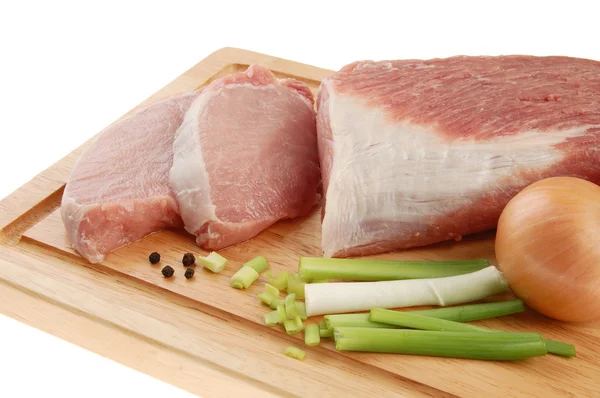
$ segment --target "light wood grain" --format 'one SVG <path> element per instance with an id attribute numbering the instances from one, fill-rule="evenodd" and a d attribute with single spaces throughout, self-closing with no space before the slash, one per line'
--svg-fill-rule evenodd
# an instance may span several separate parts
<path id="1" fill-rule="evenodd" d="M 330 342 L 309 350 L 309 358 L 305 363 L 292 362 L 279 356 L 284 346 L 290 343 L 302 345 L 301 335 L 287 336 L 281 329 L 262 327 L 263 314 L 268 310 L 255 299 L 264 284 L 263 278 L 245 292 L 229 288 L 229 277 L 246 261 L 256 255 L 266 255 L 275 271 L 296 271 L 300 255 L 320 256 L 320 210 L 317 206 L 307 218 L 279 222 L 250 241 L 220 252 L 230 261 L 221 275 L 198 269 L 194 280 L 183 279 L 182 254 L 189 251 L 202 255 L 191 236 L 181 231 L 162 231 L 110 254 L 102 264 L 90 266 L 73 251 L 65 235 L 56 200 L 79 152 L 74 152 L 0 203 L 0 221 L 5 243 L 21 241 L 10 249 L 4 248 L 6 257 L 0 261 L 0 279 L 11 286 L 36 294 L 65 308 L 86 314 L 96 322 L 104 322 L 118 330 L 133 333 L 144 341 L 160 345 L 175 355 L 186 355 L 217 372 L 276 394 L 286 394 L 279 387 L 282 379 L 296 386 L 309 382 L 318 387 L 295 391 L 299 395 L 364 395 L 397 392 L 441 396 L 442 391 L 459 396 L 600 396 L 600 324 L 571 325 L 550 320 L 531 311 L 480 323 L 498 329 L 541 332 L 546 337 L 574 343 L 578 351 L 577 358 L 567 359 L 550 356 L 525 361 L 505 363 L 409 356 L 349 353 L 338 353 Z M 320 80 L 332 72 L 306 65 L 238 49 L 222 49 L 198 64 L 148 99 L 145 103 L 180 91 L 198 88 L 222 75 L 244 69 L 249 63 L 260 63 L 270 68 L 279 76 L 295 77 L 305 81 L 315 93 Z M 376 256 L 380 258 L 407 259 L 450 259 L 487 258 L 494 262 L 494 233 L 490 232 L 469 237 L 460 242 L 450 242 L 413 250 Z M 151 251 L 159 251 L 162 256 L 161 265 L 151 266 L 146 259 Z M 175 277 L 167 280 L 159 272 L 166 263 L 176 268 Z M 359 375 L 374 381 L 363 386 L 364 378 L 357 382 Z M 302 383 L 293 384 L 297 377 Z"/>
<path id="2" fill-rule="evenodd" d="M 287 345 L 299 343 L 287 336 L 274 333 L 270 330 L 185 298 L 159 291 L 149 286 L 113 273 L 97 272 L 81 263 L 68 264 L 59 257 L 50 256 L 41 248 L 25 243 L 22 252 L 0 248 L 0 281 L 11 286 L 36 295 L 71 310 L 152 343 L 168 348 L 172 352 L 187 356 L 214 370 L 277 395 L 316 396 L 336 396 L 340 394 L 367 396 L 373 393 L 385 396 L 408 393 L 417 396 L 426 396 L 439 393 L 427 387 L 401 380 L 389 373 L 376 372 L 373 368 L 335 355 L 320 347 L 313 348 L 303 347 L 309 353 L 304 361 L 293 360 L 281 354 Z M 360 379 L 361 383 L 352 383 L 344 380 L 351 374 Z"/>

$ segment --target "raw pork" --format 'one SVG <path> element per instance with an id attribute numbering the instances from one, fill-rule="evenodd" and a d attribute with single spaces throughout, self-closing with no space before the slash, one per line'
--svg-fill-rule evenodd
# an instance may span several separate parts
<path id="1" fill-rule="evenodd" d="M 217 80 L 206 87 L 190 108 L 174 142 L 174 160 L 170 175 L 186 230 L 195 235 L 198 245 L 207 249 L 220 249 L 249 239 L 280 219 L 291 218 L 307 214 L 317 201 L 317 189 L 321 182 L 317 148 L 315 114 L 312 94 L 304 83 L 289 79 L 279 80 L 266 68 L 252 64 L 246 71 L 233 74 Z"/>
<path id="2" fill-rule="evenodd" d="M 102 262 L 107 253 L 161 229 L 182 225 L 176 201 L 169 184 L 169 170 L 172 164 L 174 133 L 183 120 L 183 115 L 197 95 L 194 91 L 160 101 L 138 110 L 105 129 L 77 162 L 71 174 L 63 195 L 61 211 L 67 234 L 75 250 L 92 263 Z"/>
<path id="3" fill-rule="evenodd" d="M 520 190 L 534 181 L 551 176 L 574 176 L 600 183 L 600 62 L 564 57 L 506 56 L 492 57 L 459 57 L 444 59 L 373 62 L 369 61 L 352 63 L 322 82 L 318 100 L 318 130 L 320 157 L 326 200 L 322 222 L 322 244 L 324 255 L 340 257 L 371 254 L 431 244 L 494 228 L 504 205 Z"/>

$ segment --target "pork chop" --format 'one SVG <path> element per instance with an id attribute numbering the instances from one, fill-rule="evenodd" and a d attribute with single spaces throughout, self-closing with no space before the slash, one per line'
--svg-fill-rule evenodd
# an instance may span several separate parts
<path id="1" fill-rule="evenodd" d="M 324 189 L 326 193 L 322 227 L 322 245 L 325 256 L 353 256 L 379 253 L 431 244 L 494 228 L 501 212 L 509 200 L 524 187 L 540 179 L 555 176 L 573 176 L 600 183 L 600 62 L 566 57 L 505 56 L 489 57 L 472 57 L 460 56 L 444 59 L 371 62 L 364 61 L 351 64 L 321 83 L 318 101 L 318 138 Z"/>
<path id="2" fill-rule="evenodd" d="M 105 129 L 77 162 L 66 185 L 61 206 L 61 213 L 68 236 L 75 250 L 92 263 L 102 262 L 106 254 L 158 230 L 182 225 L 177 203 L 170 187 L 168 175 L 172 163 L 174 135 L 192 101 L 197 97 L 197 93 L 191 92 L 156 102 L 134 112 Z"/>
<path id="3" fill-rule="evenodd" d="M 217 80 L 207 86 L 191 106 L 176 134 L 173 166 L 170 173 L 170 180 L 177 199 L 186 230 L 195 235 L 197 244 L 206 249 L 219 249 L 248 240 L 280 219 L 297 217 L 307 214 L 316 203 L 320 176 L 316 138 L 316 126 L 313 95 L 304 83 L 291 79 L 278 80 L 267 68 L 252 64 L 246 71 L 233 74 Z"/>

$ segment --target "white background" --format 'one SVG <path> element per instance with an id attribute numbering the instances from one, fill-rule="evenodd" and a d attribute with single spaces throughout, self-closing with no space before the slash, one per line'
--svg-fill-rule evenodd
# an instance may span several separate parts
<path id="1" fill-rule="evenodd" d="M 0 198 L 4 197 L 213 51 L 226 46 L 243 48 L 332 69 L 359 59 L 428 58 L 461 54 L 492 55 L 514 53 L 540 55 L 568 55 L 600 60 L 598 13 L 594 2 L 508 1 L 486 2 L 368 1 L 352 2 L 300 1 L 245 1 L 237 4 L 233 1 L 88 1 L 0 1 Z M 54 396 L 71 397 L 112 396 L 177 397 L 187 395 L 164 384 L 0 315 L 0 397 Z"/>

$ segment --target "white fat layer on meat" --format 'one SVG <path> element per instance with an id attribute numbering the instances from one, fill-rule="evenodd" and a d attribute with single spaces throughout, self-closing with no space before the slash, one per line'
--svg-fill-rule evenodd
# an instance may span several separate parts
<path id="1" fill-rule="evenodd" d="M 185 115 L 182 124 L 175 133 L 175 139 L 173 145 L 173 165 L 170 171 L 170 183 L 178 201 L 180 213 L 187 231 L 194 234 L 207 222 L 216 220 L 215 207 L 210 200 L 210 182 L 201 147 L 200 136 L 198 129 L 199 121 L 202 117 L 209 102 L 219 92 L 202 93 L 192 104 Z"/>
<path id="2" fill-rule="evenodd" d="M 523 181 L 517 176 L 517 172 L 541 170 L 563 159 L 564 153 L 553 147 L 569 138 L 582 135 L 590 126 L 582 126 L 569 130 L 549 132 L 529 131 L 484 141 L 469 139 L 444 140 L 431 128 L 404 121 L 392 122 L 383 110 L 368 106 L 354 98 L 337 95 L 329 86 L 329 111 L 333 142 L 334 157 L 327 194 L 322 239 L 323 254 L 328 257 L 339 251 L 372 243 L 374 238 L 363 230 L 362 226 L 370 221 L 398 222 L 424 225 L 431 216 L 444 215 L 472 202 L 481 193 L 506 188 L 508 184 L 522 185 Z"/>

